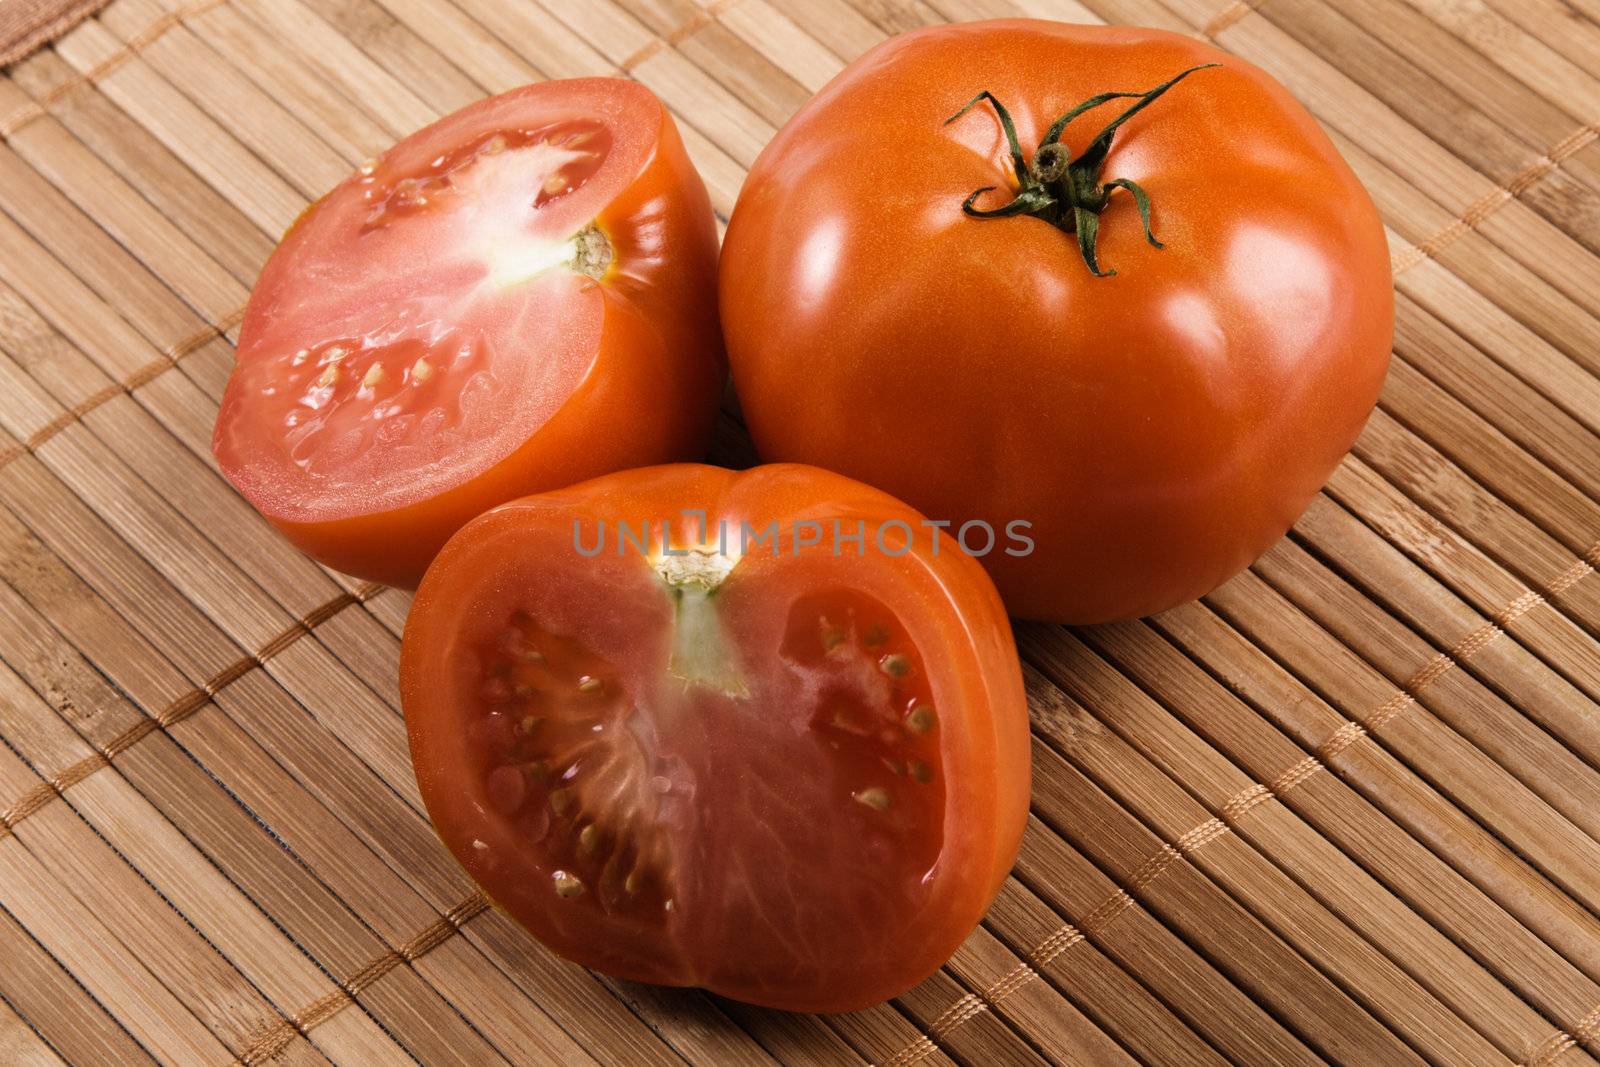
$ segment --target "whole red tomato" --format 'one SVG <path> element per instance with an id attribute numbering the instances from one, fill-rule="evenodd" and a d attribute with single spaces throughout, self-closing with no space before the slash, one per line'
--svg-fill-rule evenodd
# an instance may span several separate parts
<path id="1" fill-rule="evenodd" d="M 761 456 L 827 466 L 885 489 L 938 520 L 1031 523 L 1032 553 L 985 557 L 1012 613 L 1083 624 L 1153 613 L 1205 593 L 1248 564 L 1293 523 L 1353 441 L 1379 394 L 1392 338 L 1393 304 L 1385 236 L 1370 198 L 1314 120 L 1270 76 L 1188 37 L 1150 30 L 1004 20 L 924 29 L 884 42 L 853 63 L 795 115 L 756 161 L 729 223 L 720 272 L 721 311 L 737 393 Z"/>
<path id="2" fill-rule="evenodd" d="M 445 540 L 468 519 L 505 500 L 631 466 L 699 456 L 708 443 L 726 368 L 715 313 L 715 228 L 707 195 L 665 107 L 636 81 L 591 78 L 537 84 L 480 101 L 406 138 L 333 189 L 302 216 L 270 259 L 252 295 L 215 431 L 214 448 L 224 473 L 258 509 L 306 552 L 349 574 L 412 587 Z"/>
<path id="3" fill-rule="evenodd" d="M 624 978 L 704 988 L 759 1004 L 813 1012 L 857 1009 L 902 992 L 937 968 L 973 929 L 1015 859 L 1028 807 L 1029 733 L 1020 669 L 1001 602 L 981 566 L 956 551 L 935 552 L 917 513 L 877 490 L 819 469 L 780 464 L 745 472 L 681 465 L 630 471 L 504 505 L 469 523 L 443 549 L 421 583 L 405 629 L 401 663 L 402 698 L 421 792 L 441 838 L 492 899 L 562 956 Z"/>

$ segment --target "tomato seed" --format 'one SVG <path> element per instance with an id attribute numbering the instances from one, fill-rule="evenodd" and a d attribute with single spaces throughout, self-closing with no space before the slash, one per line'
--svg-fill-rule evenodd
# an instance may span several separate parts
<path id="1" fill-rule="evenodd" d="M 557 895 L 565 900 L 575 898 L 583 894 L 585 888 L 582 882 L 578 877 L 563 870 L 556 870 L 552 876 Z"/>
<path id="2" fill-rule="evenodd" d="M 821 641 L 824 651 L 830 651 L 843 643 L 846 638 L 845 631 L 840 627 L 831 624 L 825 616 L 819 620 L 821 635 Z"/>
<path id="3" fill-rule="evenodd" d="M 890 799 L 886 790 L 881 787 L 874 786 L 853 794 L 853 799 L 866 806 L 880 812 L 887 810 L 890 804 Z"/>
<path id="4" fill-rule="evenodd" d="M 933 709 L 926 705 L 918 705 L 912 709 L 906 720 L 906 727 L 914 733 L 925 734 L 931 731 L 936 723 L 936 716 Z"/>
<path id="5" fill-rule="evenodd" d="M 928 764 L 919 760 L 912 760 L 909 764 L 910 776 L 920 784 L 929 784 L 933 778 L 932 770 Z"/>
<path id="6" fill-rule="evenodd" d="M 426 382 L 434 374 L 434 369 L 424 356 L 416 360 L 411 369 L 411 378 L 414 382 L 421 383 Z"/>
<path id="7" fill-rule="evenodd" d="M 904 677 L 910 673 L 911 665 L 908 657 L 902 654 L 894 653 L 883 657 L 880 663 L 880 668 L 887 674 L 895 678 Z"/>

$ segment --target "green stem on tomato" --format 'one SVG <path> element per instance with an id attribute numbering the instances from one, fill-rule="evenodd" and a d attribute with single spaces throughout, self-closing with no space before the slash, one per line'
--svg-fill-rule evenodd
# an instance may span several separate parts
<path id="1" fill-rule="evenodd" d="M 1076 237 L 1079 250 L 1091 272 L 1098 277 L 1112 276 L 1116 271 L 1101 269 L 1096 258 L 1099 217 L 1116 188 L 1126 190 L 1135 200 L 1147 240 L 1154 248 L 1164 248 L 1150 228 L 1150 200 L 1144 189 L 1131 179 L 1119 178 L 1102 184 L 1100 179 L 1116 130 L 1191 73 L 1220 65 L 1212 63 L 1192 67 L 1145 92 L 1106 92 L 1087 99 L 1058 118 L 1047 131 L 1030 162 L 1025 160 L 1011 116 L 998 99 L 987 90 L 979 93 L 944 124 L 953 123 L 985 99 L 993 106 L 1005 134 L 1019 187 L 1014 199 L 998 208 L 981 210 L 974 205 L 978 198 L 996 187 L 983 187 L 970 194 L 962 204 L 963 213 L 982 220 L 1027 214 L 1041 219 Z M 1059 140 L 1067 125 L 1080 114 L 1115 99 L 1137 100 L 1101 130 L 1076 159 Z"/>

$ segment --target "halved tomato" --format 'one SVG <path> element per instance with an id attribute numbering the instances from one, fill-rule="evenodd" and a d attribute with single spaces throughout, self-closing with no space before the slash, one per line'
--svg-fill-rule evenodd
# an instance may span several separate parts
<path id="1" fill-rule="evenodd" d="M 1015 646 L 998 596 L 980 564 L 944 543 L 935 551 L 919 514 L 872 488 L 815 468 L 779 464 L 738 473 L 695 464 L 632 471 L 504 505 L 468 524 L 441 552 L 419 588 L 403 638 L 402 694 L 421 793 L 442 839 L 493 900 L 562 956 L 623 978 L 702 987 L 752 1003 L 811 1012 L 856 1009 L 900 993 L 937 968 L 972 930 L 1013 862 L 1026 816 L 1029 781 L 1028 722 Z"/>
<path id="2" fill-rule="evenodd" d="M 306 212 L 269 260 L 251 298 L 215 431 L 214 448 L 224 473 L 257 508 L 306 551 L 341 571 L 398 585 L 415 586 L 430 559 L 460 525 L 496 503 L 621 468 L 700 456 L 708 443 L 726 367 L 714 307 L 716 235 L 707 195 L 667 111 L 647 88 L 628 80 L 593 78 L 535 84 L 472 105 L 409 137 L 351 176 Z"/>

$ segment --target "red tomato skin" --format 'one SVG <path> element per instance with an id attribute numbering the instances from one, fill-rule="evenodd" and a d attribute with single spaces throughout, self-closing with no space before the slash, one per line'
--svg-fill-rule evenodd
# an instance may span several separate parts
<path id="1" fill-rule="evenodd" d="M 780 463 L 738 472 L 697 464 L 677 464 L 622 472 L 497 507 L 464 526 L 437 557 L 417 591 L 404 634 L 401 661 L 401 692 L 418 780 L 437 833 L 462 865 L 498 903 L 559 955 L 628 980 L 689 985 L 681 971 L 630 943 L 610 943 L 604 930 L 588 930 L 584 937 L 562 938 L 539 911 L 523 909 L 497 898 L 491 877 L 469 843 L 481 834 L 481 816 L 451 773 L 452 751 L 461 734 L 445 680 L 463 621 L 495 608 L 474 598 L 479 591 L 492 598 L 503 585 L 492 569 L 522 531 L 551 523 L 565 534 L 578 521 L 587 529 L 646 516 L 678 517 L 684 509 L 701 509 L 714 529 L 719 519 L 763 529 L 775 521 L 782 529 L 799 520 L 865 519 L 869 545 L 879 524 L 898 521 L 920 530 L 921 515 L 876 489 L 821 469 Z M 940 668 L 959 681 L 962 722 L 946 734 L 946 767 L 959 767 L 961 820 L 947 831 L 944 852 L 934 875 L 943 909 L 921 932 L 921 943 L 892 946 L 889 969 L 841 961 L 838 972 L 825 986 L 786 986 L 782 974 L 768 975 L 764 985 L 705 983 L 715 993 L 769 1007 L 808 1012 L 855 1011 L 900 994 L 943 964 L 976 925 L 1015 862 L 1028 812 L 1031 752 L 1026 699 L 1010 625 L 993 583 L 973 560 L 946 547 L 936 554 L 922 536 L 910 554 L 932 579 L 924 626 L 956 654 Z M 870 552 L 860 565 L 873 566 Z"/>
<path id="2" fill-rule="evenodd" d="M 1350 447 L 1378 398 L 1393 337 L 1393 302 L 1387 245 L 1373 202 L 1317 123 L 1265 72 L 1205 44 L 1162 31 L 1011 20 L 933 27 L 888 40 L 849 65 L 781 130 L 753 166 L 727 231 L 719 279 L 723 323 L 741 407 L 762 459 L 819 464 L 879 486 L 936 519 L 1032 522 L 1033 554 L 986 559 L 1012 615 L 1079 624 L 1149 615 L 1205 594 L 1250 563 L 1294 522 Z M 983 104 L 946 127 L 943 123 L 979 90 L 991 90 L 1011 112 L 1028 159 L 1052 119 L 1104 90 L 1145 90 L 1198 63 L 1223 65 L 1194 73 L 1119 130 L 1101 179 L 1134 178 L 1149 192 L 1160 250 L 1146 245 L 1133 199 L 1119 191 L 1100 218 L 1099 260 L 1115 277 L 1092 277 L 1071 236 L 1036 218 L 970 219 L 959 208 L 970 192 L 991 185 L 979 207 L 1003 205 L 1016 185 L 994 111 Z M 1116 101 L 1073 121 L 1063 139 L 1076 155 L 1121 106 Z"/>
<path id="3" fill-rule="evenodd" d="M 594 220 L 612 244 L 614 259 L 609 273 L 598 283 L 606 300 L 597 354 L 589 371 L 560 409 L 518 448 L 485 471 L 438 494 L 398 508 L 319 522 L 299 521 L 261 510 L 294 545 L 323 563 L 348 574 L 404 588 L 414 588 L 434 556 L 453 533 L 473 517 L 504 501 L 635 466 L 699 458 L 708 449 L 727 369 L 715 302 L 716 226 L 705 186 L 688 156 L 671 114 L 642 86 L 640 107 L 649 108 L 659 123 L 653 147 L 640 173 Z M 241 329 L 240 358 L 246 358 L 259 317 L 270 316 L 273 291 L 294 282 L 272 260 L 290 261 L 299 226 L 292 227 L 259 281 Z M 511 93 L 536 93 L 549 86 L 614 82 L 596 78 L 535 85 Z"/>

